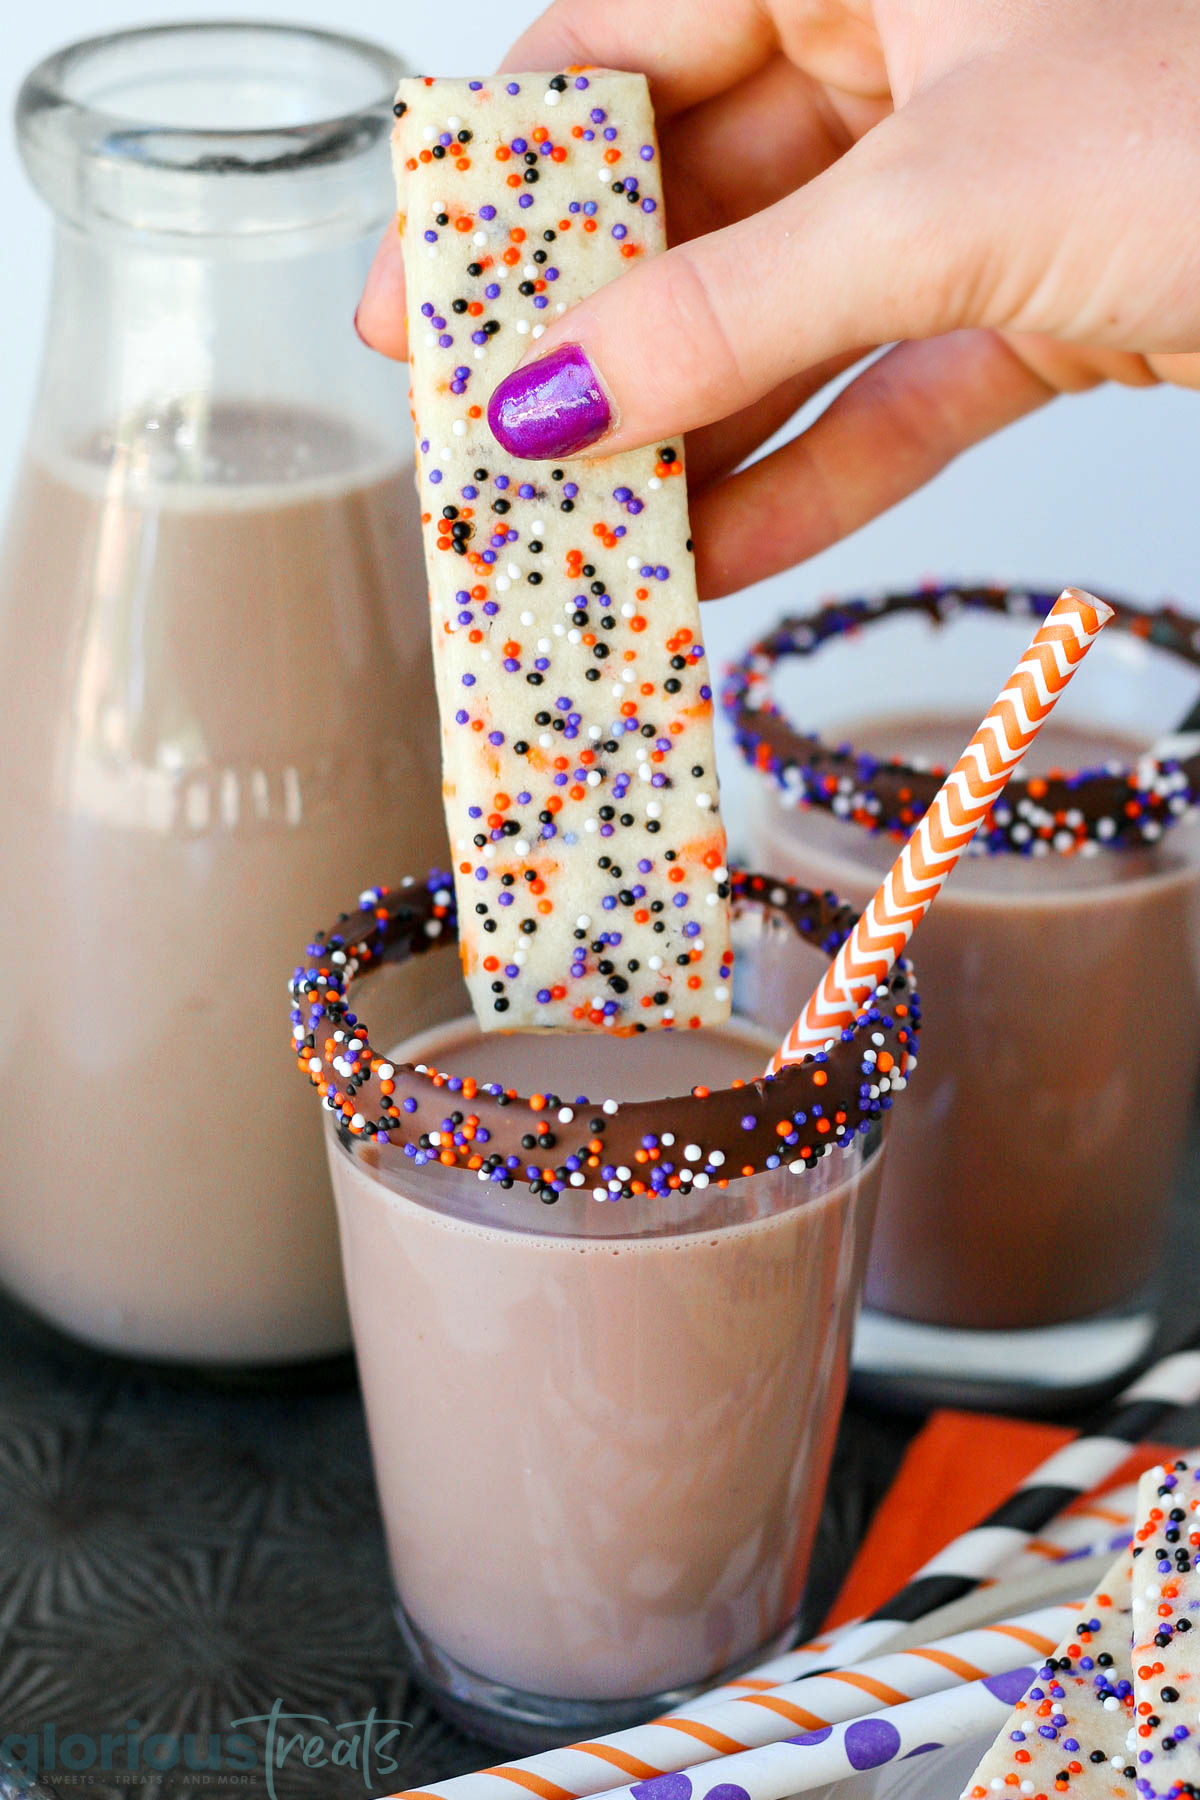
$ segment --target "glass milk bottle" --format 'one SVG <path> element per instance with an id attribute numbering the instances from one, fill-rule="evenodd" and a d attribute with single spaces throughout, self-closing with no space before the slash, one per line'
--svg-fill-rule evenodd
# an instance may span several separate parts
<path id="1" fill-rule="evenodd" d="M 391 209 L 387 143 L 398 63 L 376 46 L 326 33 L 272 25 L 200 24 L 131 31 L 74 45 L 35 68 L 20 91 L 16 129 L 28 174 L 56 214 L 54 273 L 39 393 L 0 563 L 0 768 L 0 928 L 8 948 L 0 1198 L 0 1283 L 38 1313 L 92 1342 L 134 1354 L 210 1364 L 270 1364 L 334 1353 L 348 1342 L 334 1222 L 320 1151 L 319 1119 L 297 1083 L 281 1020 L 281 980 L 311 919 L 348 902 L 381 869 L 425 868 L 442 853 L 436 723 L 404 381 L 357 341 L 351 320 L 371 247 Z"/>

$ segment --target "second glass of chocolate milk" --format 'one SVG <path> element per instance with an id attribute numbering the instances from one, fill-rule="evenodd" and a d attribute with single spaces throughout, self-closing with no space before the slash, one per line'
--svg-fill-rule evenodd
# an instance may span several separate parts
<path id="1" fill-rule="evenodd" d="M 225 23 L 133 31 L 74 45 L 31 73 L 18 100 L 18 138 L 28 173 L 56 214 L 55 267 L 40 393 L 0 563 L 0 767 L 0 930 L 9 949 L 0 1194 L 0 1282 L 39 1313 L 93 1342 L 135 1354 L 214 1364 L 268 1364 L 337 1352 L 349 1341 L 334 1220 L 319 1148 L 319 1122 L 279 1051 L 280 974 L 312 916 L 384 867 L 425 867 L 442 855 L 437 734 L 403 376 L 390 379 L 350 325 L 369 253 L 390 210 L 387 142 L 398 63 L 377 47 L 311 30 Z"/>
<path id="2" fill-rule="evenodd" d="M 884 1176 L 856 1357 L 861 1379 L 895 1393 L 1033 1406 L 1103 1385 L 1144 1352 L 1157 1323 L 1154 1289 L 1200 1061 L 1200 826 L 1192 816 L 1199 761 L 1153 750 L 1187 714 L 1197 693 L 1195 622 L 1177 614 L 1155 620 L 1123 607 L 1018 771 L 1030 788 L 1009 788 L 995 810 L 1012 828 L 980 831 L 987 853 L 965 857 L 914 936 L 911 951 L 930 1016 L 917 1079 L 896 1128 L 897 1152 Z M 1006 670 L 1029 638 L 1041 601 L 1019 591 L 942 589 L 828 607 L 786 624 L 742 663 L 729 691 L 742 751 L 756 767 L 751 857 L 815 888 L 830 887 L 861 907 L 897 853 L 897 836 L 871 827 L 881 818 L 915 823 L 924 801 L 887 772 L 894 760 L 920 772 L 954 765 Z M 1066 773 L 1065 793 L 1041 785 L 1052 769 Z"/>

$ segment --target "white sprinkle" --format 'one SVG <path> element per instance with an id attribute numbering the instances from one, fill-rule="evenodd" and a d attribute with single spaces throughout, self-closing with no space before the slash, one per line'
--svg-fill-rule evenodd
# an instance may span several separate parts
<path id="1" fill-rule="evenodd" d="M 454 435 L 459 436 L 465 435 L 467 431 L 467 426 L 465 422 L 461 420 L 455 420 L 452 425 L 452 431 Z"/>
<path id="2" fill-rule="evenodd" d="M 563 1123 L 570 1123 L 574 1117 L 574 1109 L 568 1106 L 564 1106 L 559 1109 L 557 1115 L 559 1121 Z"/>
<path id="3" fill-rule="evenodd" d="M 663 1146 L 668 1147 L 674 1146 L 675 1141 L 675 1137 L 673 1133 L 669 1132 L 661 1133 L 660 1142 Z"/>
<path id="4" fill-rule="evenodd" d="M 543 100 L 543 104 L 547 106 L 555 106 L 559 104 L 561 99 L 561 94 L 558 90 L 548 89 L 544 95 Z"/>
<path id="5" fill-rule="evenodd" d="M 695 802 L 698 807 L 705 810 L 710 809 L 713 803 L 712 796 L 706 792 L 702 791 L 695 795 Z"/>
<path id="6" fill-rule="evenodd" d="M 565 302 L 560 301 L 556 303 L 555 310 L 556 314 L 562 314 L 567 310 Z"/>
<path id="7" fill-rule="evenodd" d="M 650 801 L 647 805 L 646 811 L 649 818 L 656 819 L 660 818 L 662 813 L 662 806 L 660 802 L 656 801 Z"/>
<path id="8" fill-rule="evenodd" d="M 483 247 L 487 241 L 486 234 L 482 232 L 475 232 L 472 237 L 473 244 L 478 247 Z"/>
<path id="9" fill-rule="evenodd" d="M 546 327 L 540 323 L 534 326 L 530 335 L 535 339 L 544 334 Z"/>
<path id="10" fill-rule="evenodd" d="M 725 1156 L 724 1152 L 718 1149 L 710 1152 L 708 1160 L 710 1166 L 719 1167 L 723 1165 L 725 1161 Z"/>
<path id="11" fill-rule="evenodd" d="M 517 320 L 515 330 L 520 335 L 528 334 L 529 328 L 527 321 L 521 320 Z"/>
<path id="12" fill-rule="evenodd" d="M 533 612 L 528 610 L 524 610 L 519 615 L 520 622 L 526 626 L 532 625 L 535 621 L 535 616 Z"/>
<path id="13" fill-rule="evenodd" d="M 609 1099 L 604 1102 L 602 1106 L 602 1111 L 608 1115 L 612 1115 L 617 1113 L 619 1109 L 616 1101 Z"/>
<path id="14" fill-rule="evenodd" d="M 389 1080 L 394 1076 L 395 1072 L 394 1064 L 386 1063 L 382 1063 L 377 1072 L 379 1079 L 384 1080 Z"/>
<path id="15" fill-rule="evenodd" d="M 510 580 L 506 575 L 501 575 L 496 578 L 496 586 L 499 591 L 507 591 L 512 585 Z"/>
<path id="16" fill-rule="evenodd" d="M 663 959 L 657 955 L 653 955 L 648 960 L 648 966 L 651 970 L 656 971 L 660 970 L 663 966 Z"/>
<path id="17" fill-rule="evenodd" d="M 627 556 L 626 563 L 627 568 L 633 570 L 637 569 L 641 566 L 640 559 L 636 556 Z"/>

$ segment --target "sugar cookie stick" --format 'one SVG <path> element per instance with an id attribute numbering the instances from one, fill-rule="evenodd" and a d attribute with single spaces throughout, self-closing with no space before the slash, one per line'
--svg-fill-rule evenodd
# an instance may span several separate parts
<path id="1" fill-rule="evenodd" d="M 701 639 L 679 440 L 615 456 L 532 463 L 504 453 L 487 427 L 487 399 L 557 313 L 665 246 L 659 168 L 647 83 L 640 75 L 591 71 L 475 80 L 404 80 L 397 95 L 394 147 L 405 257 L 417 456 L 443 744 L 444 796 L 459 905 L 463 966 L 483 1029 L 696 1027 L 726 1019 L 730 1000 L 729 890 L 714 757 L 711 686 Z"/>
<path id="2" fill-rule="evenodd" d="M 1038 1674 L 1038 1678 L 1014 1710 L 961 1796 L 961 1800 L 988 1800 L 1011 1794 L 1014 1800 L 1064 1795 L 1074 1800 L 1138 1800 L 1135 1763 L 1125 1744 L 1135 1712 L 1129 1673 L 1131 1626 L 1131 1557 L 1127 1550 L 1083 1607 L 1082 1617 Z"/>
<path id="3" fill-rule="evenodd" d="M 1146 1472 L 1139 1485 L 1134 1546 L 1132 1675 L 1136 1713 L 1129 1741 L 1130 1760 L 1137 1768 L 1139 1794 L 1155 1800 L 1184 1800 L 1200 1791 L 1200 1532 L 1200 1467 L 1182 1459 Z"/>

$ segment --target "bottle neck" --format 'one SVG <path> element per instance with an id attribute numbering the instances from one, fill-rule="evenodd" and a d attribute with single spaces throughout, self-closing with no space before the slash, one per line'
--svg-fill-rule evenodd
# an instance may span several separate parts
<path id="1" fill-rule="evenodd" d="M 31 441 L 40 458 L 120 465 L 155 479 L 238 483 L 264 471 L 235 467 L 239 453 L 213 426 L 216 419 L 243 421 L 236 435 L 251 463 L 299 457 L 300 469 L 265 469 L 268 479 L 302 474 L 306 457 L 316 475 L 399 462 L 412 449 L 402 375 L 366 350 L 353 331 L 353 313 L 375 240 L 363 238 L 293 252 L 230 256 L 207 254 L 83 230 L 61 221 L 56 231 L 50 309 Z"/>

